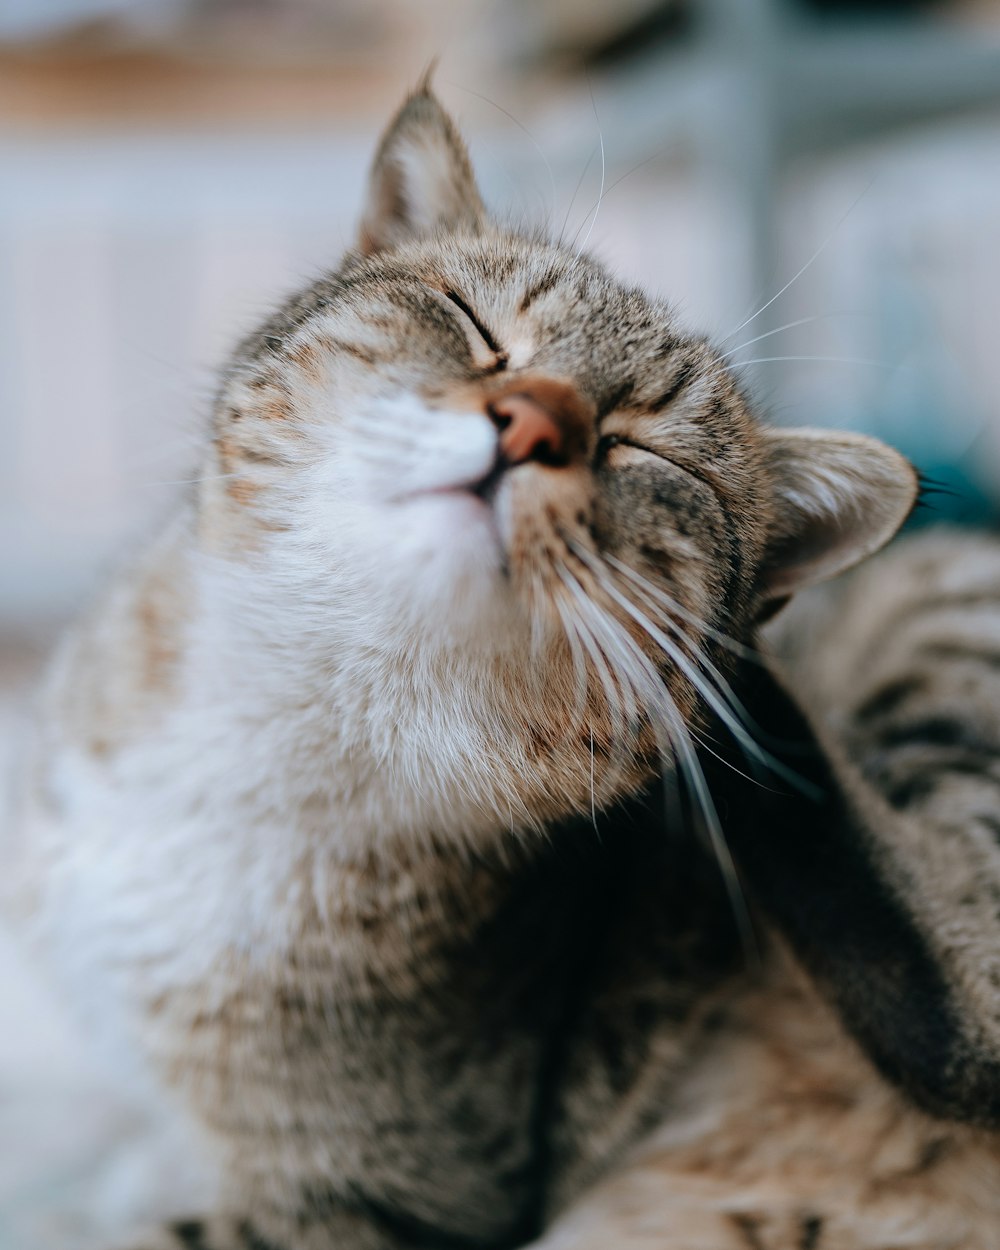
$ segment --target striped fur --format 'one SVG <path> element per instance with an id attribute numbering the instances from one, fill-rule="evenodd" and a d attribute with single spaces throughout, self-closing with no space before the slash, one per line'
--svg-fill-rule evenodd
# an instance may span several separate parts
<path id="1" fill-rule="evenodd" d="M 877 1021 L 869 986 L 840 995 L 849 1020 L 883 1064 L 931 1110 L 1000 1128 L 1000 732 L 1000 543 L 993 539 L 944 532 L 904 543 L 848 580 L 832 603 L 829 591 L 801 603 L 782 627 L 792 681 L 832 737 L 843 784 L 849 787 L 868 832 L 869 853 L 899 910 L 910 917 L 930 971 L 922 977 L 927 1002 L 918 1008 L 912 995 L 912 1021 Z M 919 1053 L 903 1063 L 885 1032 L 921 1037 Z"/>
<path id="2" fill-rule="evenodd" d="M 820 612 L 829 641 L 789 624 L 804 659 L 789 681 L 820 727 L 820 739 L 778 679 L 735 659 L 785 598 L 868 557 L 893 535 L 913 502 L 917 479 L 902 457 L 868 438 L 763 427 L 718 351 L 679 328 L 670 310 L 560 243 L 514 233 L 486 217 L 454 126 L 425 86 L 405 105 L 380 146 L 358 251 L 278 311 L 238 349 L 222 380 L 197 490 L 58 653 L 27 751 L 11 881 L 66 987 L 105 1035 L 122 1072 L 183 1118 L 217 1191 L 211 1214 L 183 1211 L 129 1250 L 496 1250 L 525 1244 L 767 1250 L 995 1250 L 1000 1159 L 986 1129 L 996 1124 L 996 836 L 989 822 L 994 724 L 970 693 L 991 672 L 989 654 L 958 654 L 955 627 L 909 647 L 912 609 L 875 575 Z M 904 549 L 896 559 L 931 628 L 936 583 L 973 622 L 993 574 L 988 544 L 957 560 Z M 762 723 L 787 769 L 765 787 L 749 778 L 730 686 Z M 511 399 L 542 412 L 561 444 L 516 460 L 503 452 Z M 748 918 L 702 779 L 707 779 L 758 920 L 764 972 L 747 972 Z M 827 795 L 824 804 L 786 784 L 789 767 Z M 927 645 L 953 684 L 926 686 Z M 979 1127 L 941 1126 L 907 1100 Z"/>

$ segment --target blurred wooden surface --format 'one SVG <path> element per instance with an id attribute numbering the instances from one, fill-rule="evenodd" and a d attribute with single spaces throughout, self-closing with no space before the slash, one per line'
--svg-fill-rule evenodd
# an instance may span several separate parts
<path id="1" fill-rule="evenodd" d="M 384 112 L 387 100 L 399 95 L 403 84 L 415 80 L 421 66 L 413 58 L 388 56 L 378 65 L 364 63 L 358 66 L 220 64 L 179 59 L 150 51 L 128 55 L 27 55 L 0 51 L 0 127 L 6 130 L 56 126 L 78 128 L 107 125 L 123 128 L 153 126 L 213 127 L 235 125 L 263 129 L 288 125 L 322 126 L 347 116 L 358 120 Z"/>

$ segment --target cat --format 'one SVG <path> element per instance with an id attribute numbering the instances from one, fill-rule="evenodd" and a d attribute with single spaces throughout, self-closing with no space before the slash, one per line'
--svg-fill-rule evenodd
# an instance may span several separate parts
<path id="1" fill-rule="evenodd" d="M 647 1245 L 673 1250 L 996 1247 L 1000 1240 L 996 994 L 996 865 L 981 846 L 923 836 L 920 785 L 894 806 L 881 774 L 899 743 L 865 736 L 853 701 L 877 646 L 849 609 L 826 611 L 832 677 L 812 700 L 790 641 L 788 679 L 749 655 L 761 625 L 794 595 L 863 561 L 892 539 L 917 498 L 917 474 L 899 453 L 863 435 L 766 428 L 716 349 L 681 330 L 670 310 L 558 241 L 511 230 L 487 216 L 458 130 L 424 81 L 391 122 L 376 154 L 357 248 L 240 344 L 222 379 L 197 484 L 169 522 L 60 648 L 45 685 L 23 767 L 9 894 L 128 1080 L 147 1082 L 188 1125 L 215 1199 L 125 1243 L 132 1250 L 435 1250 Z M 912 574 L 923 596 L 962 580 L 965 558 Z"/>

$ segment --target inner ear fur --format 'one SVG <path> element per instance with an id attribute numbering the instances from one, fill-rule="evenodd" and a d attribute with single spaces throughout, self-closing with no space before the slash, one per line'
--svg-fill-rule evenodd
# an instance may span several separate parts
<path id="1" fill-rule="evenodd" d="M 810 429 L 772 429 L 765 431 L 765 452 L 773 487 L 773 519 L 761 572 L 761 595 L 764 606 L 785 600 L 803 587 L 834 577 L 884 547 L 902 526 L 917 499 L 919 484 L 916 470 L 899 452 L 874 438 L 858 434 Z"/>
<path id="2" fill-rule="evenodd" d="M 371 168 L 366 206 L 363 215 L 358 245 L 365 256 L 440 232 L 478 228 L 486 215 L 466 148 L 456 126 L 425 79 L 403 105 L 384 133 Z"/>

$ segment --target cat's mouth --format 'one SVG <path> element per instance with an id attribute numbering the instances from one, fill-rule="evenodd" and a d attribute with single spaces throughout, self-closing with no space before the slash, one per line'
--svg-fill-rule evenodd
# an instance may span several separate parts
<path id="1" fill-rule="evenodd" d="M 498 448 L 492 465 L 485 475 L 469 484 L 464 488 L 487 505 L 492 507 L 498 488 L 510 465 L 500 448 Z"/>
<path id="2" fill-rule="evenodd" d="M 498 446 L 491 465 L 485 473 L 473 478 L 437 485 L 409 492 L 396 497 L 401 500 L 448 496 L 466 497 L 470 495 L 492 510 L 500 485 L 512 465 Z"/>
<path id="3" fill-rule="evenodd" d="M 505 479 L 512 466 L 498 446 L 488 468 L 475 476 L 462 476 L 395 495 L 395 503 L 421 505 L 426 520 L 418 523 L 430 525 L 444 546 L 466 549 L 471 544 L 482 555 L 484 541 L 495 547 L 502 564 L 507 546 L 497 508 L 497 499 Z"/>

